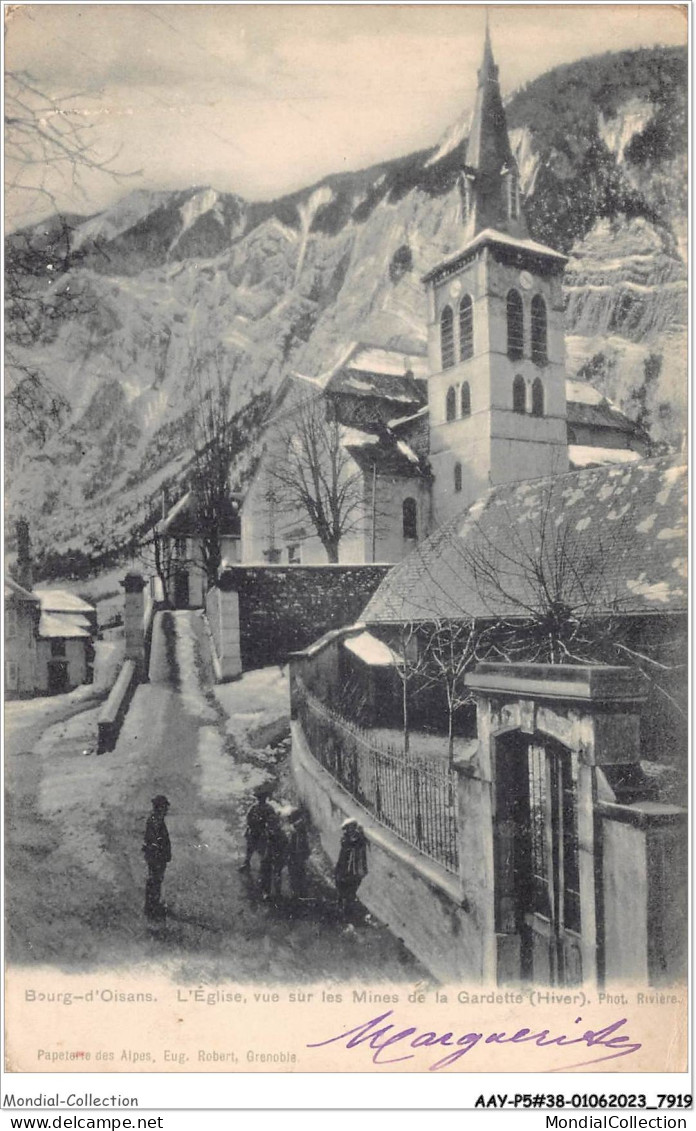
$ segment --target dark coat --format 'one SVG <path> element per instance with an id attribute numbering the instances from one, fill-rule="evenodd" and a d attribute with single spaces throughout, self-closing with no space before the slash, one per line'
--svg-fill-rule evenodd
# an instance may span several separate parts
<path id="1" fill-rule="evenodd" d="M 146 823 L 143 847 L 143 853 L 148 864 L 159 865 L 165 864 L 171 861 L 171 844 L 164 816 L 154 812 L 149 815 Z"/>
<path id="2" fill-rule="evenodd" d="M 264 860 L 269 863 L 275 868 L 281 868 L 286 861 L 288 841 L 280 821 L 274 813 L 266 826 Z"/>
<path id="3" fill-rule="evenodd" d="M 305 863 L 310 855 L 310 845 L 306 826 L 303 821 L 297 821 L 293 825 L 289 834 L 288 841 L 288 858 L 291 863 Z"/>
<path id="4" fill-rule="evenodd" d="M 363 830 L 358 826 L 351 826 L 343 831 L 338 859 L 335 868 L 335 876 L 337 883 L 347 879 L 362 880 L 367 874 L 367 841 Z"/>
<path id="5" fill-rule="evenodd" d="M 257 800 L 250 808 L 247 813 L 246 822 L 245 836 L 253 842 L 260 841 L 265 837 L 269 818 L 274 815 L 274 811 L 267 801 L 263 800 Z"/>

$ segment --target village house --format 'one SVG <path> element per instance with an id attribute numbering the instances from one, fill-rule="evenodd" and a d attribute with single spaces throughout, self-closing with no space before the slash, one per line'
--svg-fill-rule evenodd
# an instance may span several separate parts
<path id="1" fill-rule="evenodd" d="M 432 531 L 386 575 L 357 622 L 324 636 L 292 659 L 293 764 L 296 781 L 330 856 L 336 857 L 341 819 L 354 815 L 365 826 L 372 863 L 360 894 L 438 977 L 472 984 L 672 984 L 686 977 L 686 725 L 686 469 L 675 459 L 643 460 L 643 437 L 593 389 L 565 379 L 562 282 L 565 256 L 528 238 L 491 47 L 487 34 L 464 175 L 463 248 L 425 276 L 430 305 L 428 399 Z"/>
<path id="2" fill-rule="evenodd" d="M 10 576 L 5 576 L 5 685 L 7 698 L 67 692 L 81 684 L 92 682 L 94 661 L 94 607 L 65 591 L 27 591 Z"/>
<path id="3" fill-rule="evenodd" d="M 198 608 L 204 605 L 207 588 L 207 578 L 202 545 L 203 536 L 201 520 L 196 508 L 194 494 L 189 490 L 165 513 L 155 529 L 160 576 L 155 578 L 160 589 L 166 588 L 168 600 L 176 608 Z M 239 498 L 230 492 L 228 514 L 221 516 L 219 535 L 222 561 L 227 565 L 240 561 L 240 537 Z"/>
<path id="4" fill-rule="evenodd" d="M 94 663 L 94 638 L 96 634 L 96 612 L 95 607 L 68 591 L 32 588 L 32 565 L 27 524 L 21 521 L 18 525 L 18 549 L 16 570 L 24 585 L 6 574 L 4 584 L 5 632 L 5 693 L 8 698 L 63 693 L 83 684 L 92 682 Z"/>
<path id="5" fill-rule="evenodd" d="M 4 649 L 5 695 L 10 698 L 29 696 L 36 693 L 36 643 L 40 614 L 40 603 L 36 595 L 22 587 L 10 575 L 4 577 L 4 624 L 5 628 Z"/>

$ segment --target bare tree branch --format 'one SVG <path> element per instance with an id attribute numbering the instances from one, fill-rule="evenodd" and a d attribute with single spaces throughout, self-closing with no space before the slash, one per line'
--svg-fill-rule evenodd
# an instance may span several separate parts
<path id="1" fill-rule="evenodd" d="M 340 541 L 363 526 L 366 514 L 363 477 L 344 445 L 344 427 L 336 420 L 327 420 L 324 402 L 320 396 L 313 395 L 306 398 L 284 416 L 272 423 L 269 435 L 270 449 L 267 472 L 269 484 L 267 499 L 271 506 L 306 515 L 326 552 L 328 562 L 338 562 Z"/>

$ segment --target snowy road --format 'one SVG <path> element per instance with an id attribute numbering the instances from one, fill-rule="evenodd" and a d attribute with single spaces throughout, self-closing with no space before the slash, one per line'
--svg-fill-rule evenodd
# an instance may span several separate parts
<path id="1" fill-rule="evenodd" d="M 243 854 L 243 824 L 254 786 L 269 776 L 261 757 L 245 756 L 244 730 L 256 680 L 262 690 L 270 685 L 267 673 L 252 673 L 238 684 L 214 690 L 209 679 L 209 657 L 203 620 L 197 612 L 158 613 L 154 633 L 149 682 L 138 687 L 114 753 L 100 757 L 86 751 L 84 728 L 95 724 L 87 714 L 47 729 L 39 741 L 8 759 L 7 895 L 9 960 L 50 962 L 69 968 L 164 966 L 177 980 L 210 981 L 418 980 L 426 974 L 385 927 L 369 924 L 348 931 L 335 917 L 332 892 L 319 868 L 314 869 L 309 901 L 298 910 L 287 896 L 276 909 L 260 901 L 256 881 L 237 873 Z M 151 796 L 165 792 L 172 805 L 167 819 L 174 854 L 163 885 L 170 913 L 164 925 L 151 926 L 142 915 L 145 867 L 140 847 Z M 278 797 L 292 801 L 287 769 L 281 768 Z M 240 708 L 239 740 L 235 738 L 235 704 Z"/>

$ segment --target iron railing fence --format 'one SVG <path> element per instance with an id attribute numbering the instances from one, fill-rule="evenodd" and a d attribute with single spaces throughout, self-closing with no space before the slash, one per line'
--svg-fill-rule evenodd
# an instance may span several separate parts
<path id="1" fill-rule="evenodd" d="M 458 873 L 458 856 L 455 806 L 456 802 L 456 774 L 446 765 L 410 752 L 376 744 L 366 731 L 329 709 L 309 692 L 297 676 L 294 683 L 293 703 L 313 756 L 357 801 L 382 824 L 408 843 L 452 873 Z"/>

